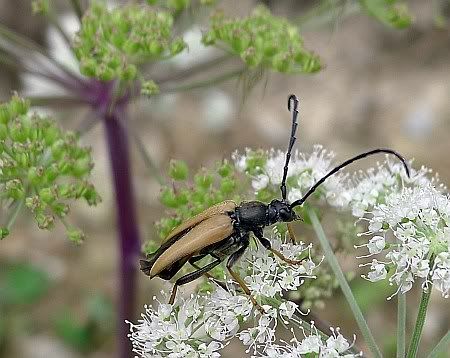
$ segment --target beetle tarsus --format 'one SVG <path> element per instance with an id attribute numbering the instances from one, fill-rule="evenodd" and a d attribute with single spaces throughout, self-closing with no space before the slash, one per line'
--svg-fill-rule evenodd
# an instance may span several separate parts
<path id="1" fill-rule="evenodd" d="M 280 251 L 276 250 L 277 249 L 270 248 L 270 251 L 276 256 L 283 261 L 291 265 L 299 265 L 303 263 L 304 259 L 298 260 L 296 260 L 290 259 L 284 256 Z"/>

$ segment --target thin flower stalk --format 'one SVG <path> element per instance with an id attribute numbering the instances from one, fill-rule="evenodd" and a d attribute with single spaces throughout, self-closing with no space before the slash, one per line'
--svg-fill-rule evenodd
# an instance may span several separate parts
<path id="1" fill-rule="evenodd" d="M 413 333 L 408 351 L 407 358 L 416 358 L 418 350 L 422 334 L 423 328 L 425 321 L 429 302 L 431 295 L 431 283 L 430 287 L 422 292 L 421 300 L 420 302 L 419 309 Z"/>
<path id="2" fill-rule="evenodd" d="M 397 358 L 404 358 L 406 353 L 406 345 L 405 341 L 406 329 L 406 294 L 399 294 L 397 297 L 398 302 L 397 305 Z"/>
<path id="3" fill-rule="evenodd" d="M 325 257 L 328 263 L 331 267 L 338 281 L 344 295 L 350 307 L 356 321 L 367 344 L 369 349 L 374 357 L 381 358 L 382 356 L 381 352 L 365 319 L 347 282 L 338 262 L 328 241 L 318 218 L 313 210 L 308 210 L 308 213 L 317 236 L 324 252 Z"/>

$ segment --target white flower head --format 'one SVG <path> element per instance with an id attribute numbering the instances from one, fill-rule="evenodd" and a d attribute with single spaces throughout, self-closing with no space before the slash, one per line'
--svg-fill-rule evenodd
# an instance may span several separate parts
<path id="1" fill-rule="evenodd" d="M 378 281 L 386 278 L 388 269 L 393 269 L 388 281 L 398 286 L 397 292 L 405 293 L 411 289 L 417 279 L 422 281 L 422 287 L 427 290 L 430 283 L 441 292 L 444 297 L 448 297 L 450 285 L 449 257 L 450 203 L 450 198 L 436 189 L 430 184 L 422 186 L 424 180 L 421 176 L 421 186 L 405 187 L 385 195 L 383 203 L 375 204 L 369 214 L 368 223 L 368 230 L 364 235 L 371 236 L 368 243 L 357 247 L 367 246 L 369 254 L 360 257 L 370 257 L 374 255 L 384 256 L 383 260 L 374 259 L 370 265 L 371 270 L 365 278 L 371 281 Z"/>
<path id="2" fill-rule="evenodd" d="M 371 168 L 366 171 L 361 170 L 353 175 L 353 185 L 347 189 L 347 194 L 350 199 L 350 205 L 352 213 L 355 217 L 363 217 L 367 210 L 382 202 L 386 196 L 399 191 L 404 186 L 414 186 L 423 187 L 431 185 L 437 187 L 440 192 L 446 187 L 439 183 L 439 179 L 438 175 L 430 177 L 431 170 L 423 166 L 417 170 L 409 166 L 410 177 L 408 177 L 403 164 L 397 161 L 393 162 L 388 156 L 386 161 L 379 165 L 375 168 Z"/>
<path id="3" fill-rule="evenodd" d="M 339 357 L 352 358 L 363 356 L 361 352 L 354 352 L 353 347 L 356 337 L 353 335 L 353 342 L 349 342 L 340 332 L 339 328 L 334 329 L 330 328 L 333 334 L 328 338 L 321 335 L 315 327 L 313 322 L 308 330 L 302 327 L 299 328 L 304 338 L 298 339 L 292 328 L 293 337 L 289 342 L 281 341 L 279 344 L 274 341 L 256 344 L 255 356 L 270 358 L 276 357 L 289 358 L 301 358 L 308 354 L 322 358 L 335 358 Z M 244 344 L 250 342 L 248 339 Z"/>
<path id="4" fill-rule="evenodd" d="M 290 202 L 300 199 L 308 190 L 315 183 L 334 167 L 334 153 L 326 150 L 321 145 L 316 145 L 311 153 L 307 154 L 296 151 L 292 153 L 289 165 L 287 179 L 289 183 L 287 197 Z M 265 152 L 254 152 L 247 148 L 244 155 L 235 152 L 232 157 L 235 163 L 237 170 L 244 172 L 252 178 L 252 186 L 256 193 L 264 189 L 269 188 L 274 191 L 278 191 L 282 180 L 286 153 L 282 151 L 272 149 Z M 327 179 L 317 192 L 332 206 L 343 208 L 347 206 L 350 200 L 349 193 L 346 189 L 344 183 L 346 175 L 338 174 Z M 255 168 L 253 166 L 256 155 L 260 159 L 261 165 Z"/>

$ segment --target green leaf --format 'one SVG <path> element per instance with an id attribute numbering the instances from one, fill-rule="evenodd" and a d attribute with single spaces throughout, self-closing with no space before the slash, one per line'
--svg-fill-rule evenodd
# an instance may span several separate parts
<path id="1" fill-rule="evenodd" d="M 50 281 L 48 275 L 44 272 L 27 264 L 16 264 L 6 268 L 6 270 L 0 275 L 0 303 L 11 305 L 31 304 L 36 302 L 47 293 L 50 286 Z"/>
<path id="2" fill-rule="evenodd" d="M 92 346 L 92 338 L 93 338 L 91 330 L 89 327 L 82 323 L 78 322 L 77 317 L 73 313 L 68 310 L 64 310 L 57 314 L 56 318 L 54 322 L 54 326 L 56 333 L 63 341 L 66 344 L 81 352 L 87 352 Z"/>
<path id="3" fill-rule="evenodd" d="M 111 301 L 105 295 L 97 294 L 87 300 L 87 308 L 89 321 L 94 322 L 98 328 L 104 327 L 113 328 L 114 324 L 115 309 Z"/>

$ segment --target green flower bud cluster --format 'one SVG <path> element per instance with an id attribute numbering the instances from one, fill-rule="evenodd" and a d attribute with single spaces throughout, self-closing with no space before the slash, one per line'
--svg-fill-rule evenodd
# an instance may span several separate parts
<path id="1" fill-rule="evenodd" d="M 318 57 L 303 47 L 303 40 L 298 31 L 297 27 L 291 24 L 285 19 L 273 16 L 267 8 L 259 5 L 248 18 L 240 19 L 228 19 L 221 13 L 216 13 L 212 18 L 211 30 L 204 34 L 202 42 L 206 45 L 225 45 L 228 51 L 235 55 L 240 56 L 247 66 L 251 68 L 262 66 L 277 72 L 288 73 L 308 73 L 317 72 L 322 68 Z"/>
<path id="2" fill-rule="evenodd" d="M 141 85 L 141 93 L 144 95 L 149 96 L 157 94 L 160 92 L 159 87 L 154 81 L 150 80 L 146 81 L 144 81 Z"/>
<path id="3" fill-rule="evenodd" d="M 185 49 L 186 43 L 180 38 L 172 38 L 173 17 L 169 12 L 156 11 L 145 5 L 132 5 L 120 6 L 110 10 L 103 4 L 94 2 L 83 17 L 81 27 L 75 38 L 74 47 L 75 54 L 80 62 L 80 70 L 84 75 L 106 81 L 117 79 L 128 81 L 136 79 L 139 75 L 137 66 L 145 61 L 166 59 L 176 55 Z"/>
<path id="4" fill-rule="evenodd" d="M 2 201 L 7 203 L 22 202 L 33 214 L 36 222 L 41 229 L 50 229 L 54 226 L 56 218 L 65 222 L 65 218 L 69 211 L 68 201 L 72 200 L 83 199 L 90 205 L 96 205 L 101 199 L 92 184 L 86 180 L 90 174 L 93 167 L 90 149 L 79 146 L 77 135 L 72 132 L 64 132 L 48 117 L 29 112 L 29 103 L 16 95 L 9 102 L 0 105 L 0 194 Z M 75 242 L 80 242 L 84 235 L 77 229 L 66 224 L 68 237 Z M 9 232 L 2 229 L 0 236 L 4 236 Z"/>
<path id="5" fill-rule="evenodd" d="M 392 0 L 359 0 L 360 5 L 364 11 L 378 20 L 383 23 L 394 28 L 401 29 L 405 28 L 410 26 L 412 22 L 412 18 L 407 6 L 404 1 Z"/>

